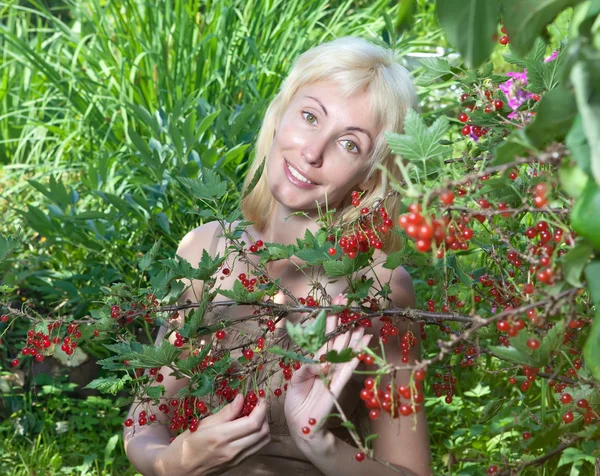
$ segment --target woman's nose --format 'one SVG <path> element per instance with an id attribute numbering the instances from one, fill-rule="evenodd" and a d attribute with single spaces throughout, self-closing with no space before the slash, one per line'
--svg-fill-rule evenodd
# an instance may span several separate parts
<path id="1" fill-rule="evenodd" d="M 301 151 L 301 155 L 303 159 L 309 164 L 314 167 L 321 167 L 323 160 L 323 156 L 325 148 L 325 141 L 315 138 L 314 137 Z"/>

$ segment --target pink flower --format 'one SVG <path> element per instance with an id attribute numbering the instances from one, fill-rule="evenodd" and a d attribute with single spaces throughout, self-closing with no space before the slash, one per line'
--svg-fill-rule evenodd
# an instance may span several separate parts
<path id="1" fill-rule="evenodd" d="M 557 50 L 555 50 L 552 54 L 544 59 L 544 62 L 547 63 L 555 60 L 558 56 L 559 51 Z"/>
<path id="2" fill-rule="evenodd" d="M 508 106 L 515 112 L 526 100 L 533 98 L 533 94 L 524 90 L 523 87 L 528 84 L 526 68 L 523 72 L 510 72 L 505 75 L 513 78 L 503 83 L 499 84 L 499 89 L 506 95 L 508 102 Z"/>

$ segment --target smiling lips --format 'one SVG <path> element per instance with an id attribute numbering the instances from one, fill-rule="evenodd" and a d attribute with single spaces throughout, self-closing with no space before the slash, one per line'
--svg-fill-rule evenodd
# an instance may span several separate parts
<path id="1" fill-rule="evenodd" d="M 287 178 L 295 185 L 300 188 L 307 189 L 311 189 L 317 186 L 315 183 L 310 181 L 305 177 L 297 170 L 290 165 L 285 159 L 284 161 L 284 168 Z"/>

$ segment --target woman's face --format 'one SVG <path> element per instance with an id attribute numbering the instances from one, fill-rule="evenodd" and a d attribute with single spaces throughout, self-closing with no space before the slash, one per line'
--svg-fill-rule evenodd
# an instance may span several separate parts
<path id="1" fill-rule="evenodd" d="M 373 122 L 368 115 L 369 101 L 366 91 L 345 99 L 338 93 L 336 85 L 328 82 L 317 82 L 298 90 L 277 125 L 274 139 L 267 161 L 267 174 L 270 190 L 277 201 L 289 209 L 307 211 L 316 210 L 316 200 L 324 206 L 326 195 L 329 209 L 337 207 L 339 203 L 362 183 L 366 175 L 366 165 L 378 133 L 372 126 Z"/>

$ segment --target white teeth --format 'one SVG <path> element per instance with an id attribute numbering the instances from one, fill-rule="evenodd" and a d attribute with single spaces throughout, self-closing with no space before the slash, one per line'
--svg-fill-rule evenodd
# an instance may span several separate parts
<path id="1" fill-rule="evenodd" d="M 288 168 L 293 176 L 299 180 L 306 183 L 313 184 L 313 182 L 311 182 L 303 176 L 288 163 Z"/>

